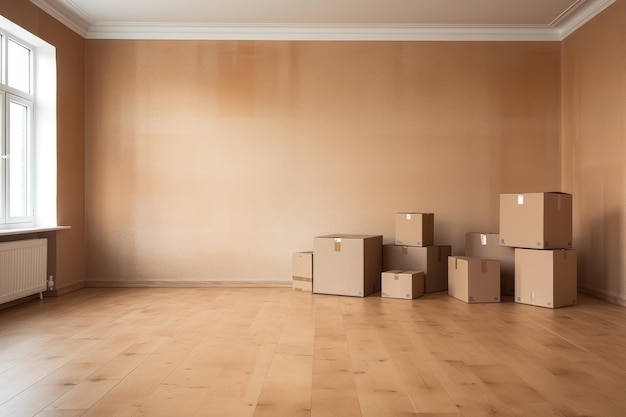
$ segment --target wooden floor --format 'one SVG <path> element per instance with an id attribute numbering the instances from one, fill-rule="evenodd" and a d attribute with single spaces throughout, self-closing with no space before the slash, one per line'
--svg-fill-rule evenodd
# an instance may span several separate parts
<path id="1" fill-rule="evenodd" d="M 626 309 L 581 295 L 578 306 L 552 310 L 511 303 L 468 305 L 439 292 L 411 301 L 375 297 L 356 298 L 295 293 L 286 288 L 198 288 L 194 289 L 86 289 L 60 297 L 33 301 L 0 311 L 0 416 L 178 416 L 253 416 L 290 417 L 411 416 L 432 417 L 539 416 L 543 417 L 626 416 Z"/>

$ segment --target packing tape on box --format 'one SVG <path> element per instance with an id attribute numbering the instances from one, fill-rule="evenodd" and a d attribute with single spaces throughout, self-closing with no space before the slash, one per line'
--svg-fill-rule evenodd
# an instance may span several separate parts
<path id="1" fill-rule="evenodd" d="M 411 215 L 412 214 L 408 213 L 406 215 L 406 220 L 411 220 Z"/>
<path id="2" fill-rule="evenodd" d="M 518 194 L 517 200 L 517 204 L 519 205 L 523 205 L 524 203 L 524 195 L 522 194 Z"/>
<path id="3" fill-rule="evenodd" d="M 487 244 L 487 235 L 485 234 L 480 234 L 480 242 L 481 246 L 486 246 Z"/>
<path id="4" fill-rule="evenodd" d="M 403 255 L 407 255 L 408 253 L 408 247 L 404 246 L 402 248 L 402 253 Z"/>
<path id="5" fill-rule="evenodd" d="M 485 260 L 481 261 L 481 273 L 486 273 L 488 268 L 487 263 L 487 261 L 483 261 Z"/>
<path id="6" fill-rule="evenodd" d="M 296 276 L 294 276 L 292 277 L 293 281 L 311 282 L 312 282 L 312 278 Z"/>
<path id="7" fill-rule="evenodd" d="M 341 238 L 335 238 L 334 247 L 334 251 L 339 252 L 341 251 Z"/>

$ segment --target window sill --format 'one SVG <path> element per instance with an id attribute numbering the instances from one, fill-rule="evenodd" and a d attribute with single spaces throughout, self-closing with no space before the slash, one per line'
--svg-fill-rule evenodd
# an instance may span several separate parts
<path id="1" fill-rule="evenodd" d="M 33 226 L 35 227 L 20 228 L 16 228 L 0 229 L 0 236 L 4 236 L 25 234 L 34 233 L 54 231 L 66 230 L 71 228 L 71 226 L 55 226 L 41 227 Z"/>

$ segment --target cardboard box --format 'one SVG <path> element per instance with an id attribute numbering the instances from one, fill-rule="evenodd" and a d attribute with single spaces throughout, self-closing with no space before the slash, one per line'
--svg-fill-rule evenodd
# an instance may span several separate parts
<path id="1" fill-rule="evenodd" d="M 504 246 L 534 249 L 549 249 L 572 248 L 572 194 L 549 192 L 547 193 L 505 194 L 500 194 L 500 244 Z"/>
<path id="2" fill-rule="evenodd" d="M 382 269 L 382 235 L 356 235 L 336 234 L 318 237 L 314 238 L 314 253 L 313 258 L 314 268 L 313 293 L 363 297 L 380 290 L 380 280 Z"/>
<path id="3" fill-rule="evenodd" d="M 498 233 L 479 233 L 471 232 L 466 234 L 465 239 L 465 256 L 477 258 L 498 260 L 500 263 L 500 285 L 501 295 L 515 296 L 515 282 L 514 275 L 515 271 L 514 260 L 514 248 L 500 245 L 500 238 Z"/>
<path id="4" fill-rule="evenodd" d="M 312 292 L 313 270 L 313 252 L 297 252 L 292 254 L 292 285 L 294 291 Z"/>
<path id="5" fill-rule="evenodd" d="M 575 305 L 577 301 L 577 260 L 576 251 L 572 249 L 550 250 L 537 250 L 516 248 L 515 253 L 515 302 L 550 308 L 554 308 Z"/>
<path id="6" fill-rule="evenodd" d="M 424 273 L 421 271 L 412 271 L 392 270 L 390 271 L 386 271 L 381 274 L 381 296 L 388 298 L 414 299 L 424 294 Z"/>
<path id="7" fill-rule="evenodd" d="M 410 213 L 396 213 L 395 241 L 396 245 L 412 246 L 416 246 L 420 247 L 433 245 L 434 239 L 434 213 L 418 213 L 412 212 Z"/>
<path id="8" fill-rule="evenodd" d="M 448 294 L 453 297 L 468 303 L 487 303 L 500 302 L 500 263 L 496 260 L 490 260 L 461 256 L 450 256 L 448 259 Z"/>
<path id="9" fill-rule="evenodd" d="M 447 245 L 441 246 L 416 247 L 412 246 L 383 245 L 383 270 L 403 270 L 424 271 L 425 287 L 424 292 L 429 293 L 448 290 L 448 266 L 447 259 L 451 254 L 451 246 Z"/>

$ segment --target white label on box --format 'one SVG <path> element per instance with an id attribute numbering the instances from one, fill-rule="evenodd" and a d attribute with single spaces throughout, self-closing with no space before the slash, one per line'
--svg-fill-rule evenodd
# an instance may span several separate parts
<path id="1" fill-rule="evenodd" d="M 480 243 L 482 246 L 486 246 L 487 244 L 487 235 L 485 234 L 481 234 L 480 237 Z"/>
<path id="2" fill-rule="evenodd" d="M 518 205 L 523 205 L 524 203 L 524 195 L 522 194 L 518 194 Z"/>

